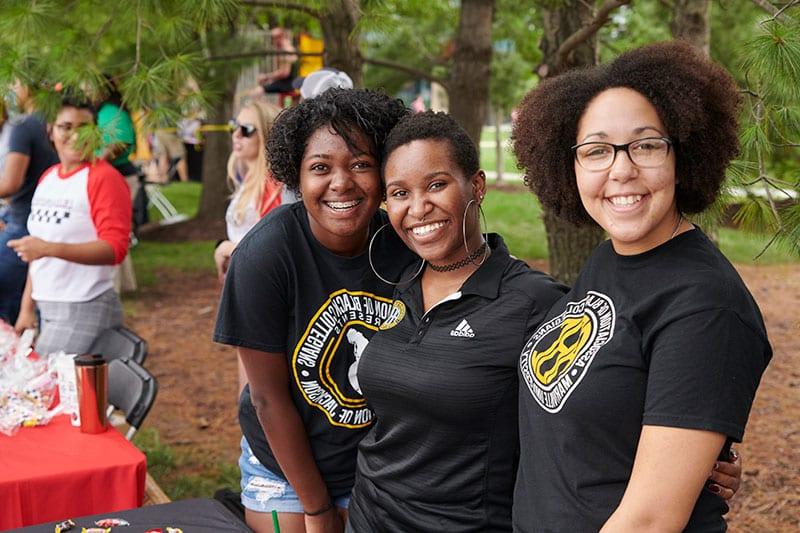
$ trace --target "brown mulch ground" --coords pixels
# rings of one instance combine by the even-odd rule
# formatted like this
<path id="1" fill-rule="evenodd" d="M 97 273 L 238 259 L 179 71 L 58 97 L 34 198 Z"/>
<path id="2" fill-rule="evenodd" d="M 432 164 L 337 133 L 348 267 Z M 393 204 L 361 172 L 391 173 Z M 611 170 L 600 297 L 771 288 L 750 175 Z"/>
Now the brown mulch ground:
<path id="1" fill-rule="evenodd" d="M 238 458 L 239 429 L 236 417 L 236 363 L 233 350 L 210 342 L 219 286 L 211 275 L 165 273 L 155 287 L 144 289 L 128 306 L 134 316 L 128 318 L 128 325 L 149 341 L 150 353 L 146 365 L 159 381 L 159 396 L 145 425 L 158 428 L 162 441 L 194 458 L 193 462 L 179 467 L 187 474 L 203 473 L 209 465 L 221 462 L 235 464 Z M 762 381 L 750 418 L 745 442 L 738 446 L 744 457 L 743 485 L 728 516 L 732 532 L 794 532 L 800 529 L 800 366 L 800 269 L 795 264 L 774 266 L 740 266 L 739 270 L 762 309 L 774 349 L 774 357 Z"/>

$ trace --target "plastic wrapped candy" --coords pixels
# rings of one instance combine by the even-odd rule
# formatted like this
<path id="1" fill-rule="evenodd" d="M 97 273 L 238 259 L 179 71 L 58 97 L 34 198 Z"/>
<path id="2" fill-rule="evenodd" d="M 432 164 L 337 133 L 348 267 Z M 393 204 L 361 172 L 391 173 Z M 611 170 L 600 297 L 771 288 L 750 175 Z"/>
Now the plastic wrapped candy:
<path id="1" fill-rule="evenodd" d="M 52 409 L 57 389 L 56 383 L 48 368 L 47 362 L 32 356 L 33 331 L 29 330 L 19 337 L 6 327 L 0 327 L 0 370 L 0 432 L 12 436 L 19 428 L 47 424 L 55 414 L 60 412 L 60 408 Z"/>

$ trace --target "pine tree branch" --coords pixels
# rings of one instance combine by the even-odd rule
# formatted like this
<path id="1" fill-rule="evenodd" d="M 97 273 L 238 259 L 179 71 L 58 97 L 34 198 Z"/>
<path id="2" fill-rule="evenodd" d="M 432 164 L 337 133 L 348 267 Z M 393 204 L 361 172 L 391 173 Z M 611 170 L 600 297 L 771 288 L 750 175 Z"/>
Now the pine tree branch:
<path id="1" fill-rule="evenodd" d="M 776 20 L 782 23 L 787 23 L 790 18 L 783 14 L 786 9 L 798 3 L 798 0 L 793 0 L 788 2 L 782 8 L 778 9 L 767 0 L 751 0 L 754 4 L 772 15 L 771 18 L 761 22 L 763 24 Z"/>
<path id="2" fill-rule="evenodd" d="M 302 12 L 312 17 L 319 19 L 323 16 L 321 11 L 300 3 L 290 2 L 263 0 L 240 0 L 241 5 L 252 7 L 278 8 L 287 9 Z"/>
<path id="3" fill-rule="evenodd" d="M 566 60 L 568 54 L 599 31 L 608 21 L 612 12 L 621 6 L 629 4 L 631 0 L 606 0 L 606 2 L 600 7 L 592 20 L 586 25 L 568 37 L 561 45 L 557 51 L 556 55 L 559 64 L 563 64 Z"/>
<path id="4" fill-rule="evenodd" d="M 324 52 L 304 52 L 277 50 L 258 50 L 260 51 L 245 52 L 234 54 L 211 56 L 207 58 L 210 61 L 218 61 L 235 60 L 266 56 L 292 55 L 302 57 L 317 57 L 324 56 Z"/>
<path id="5" fill-rule="evenodd" d="M 448 81 L 442 78 L 433 75 L 429 72 L 397 62 L 382 59 L 368 58 L 363 58 L 364 63 L 396 70 L 437 83 L 448 89 Z"/>
<path id="6" fill-rule="evenodd" d="M 782 230 L 778 230 L 762 249 L 753 259 L 753 261 L 755 261 L 759 259 L 775 241 L 780 235 L 782 232 Z"/>

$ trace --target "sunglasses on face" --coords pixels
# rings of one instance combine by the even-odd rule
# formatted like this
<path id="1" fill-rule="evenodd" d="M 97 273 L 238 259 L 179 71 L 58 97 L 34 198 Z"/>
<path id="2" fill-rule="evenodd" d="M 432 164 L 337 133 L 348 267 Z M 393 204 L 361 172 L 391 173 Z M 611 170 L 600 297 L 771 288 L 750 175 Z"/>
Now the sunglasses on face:
<path id="1" fill-rule="evenodd" d="M 256 133 L 257 129 L 254 124 L 239 124 L 235 119 L 231 119 L 228 124 L 231 132 L 234 133 L 238 130 L 241 136 L 247 138 L 251 137 L 252 135 Z"/>

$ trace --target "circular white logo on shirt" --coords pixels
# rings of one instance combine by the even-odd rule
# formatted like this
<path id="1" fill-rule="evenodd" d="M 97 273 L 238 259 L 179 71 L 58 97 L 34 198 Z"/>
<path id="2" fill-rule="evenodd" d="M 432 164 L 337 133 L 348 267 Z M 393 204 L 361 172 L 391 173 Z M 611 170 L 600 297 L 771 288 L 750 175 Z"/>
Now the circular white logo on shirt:
<path id="1" fill-rule="evenodd" d="M 519 363 L 522 377 L 535 400 L 546 411 L 553 413 L 559 412 L 568 398 L 584 378 L 597 352 L 613 337 L 616 313 L 612 300 L 606 295 L 589 290 L 586 297 L 577 302 L 568 302 L 563 312 L 539 327 L 523 348 Z"/>
<path id="2" fill-rule="evenodd" d="M 332 425 L 355 429 L 369 426 L 374 418 L 362 395 L 357 376 L 358 362 L 373 333 L 398 314 L 392 300 L 361 291 L 350 291 L 343 289 L 331 294 L 314 315 L 297 345 L 293 355 L 292 368 L 296 382 L 306 402 L 324 413 Z"/>

